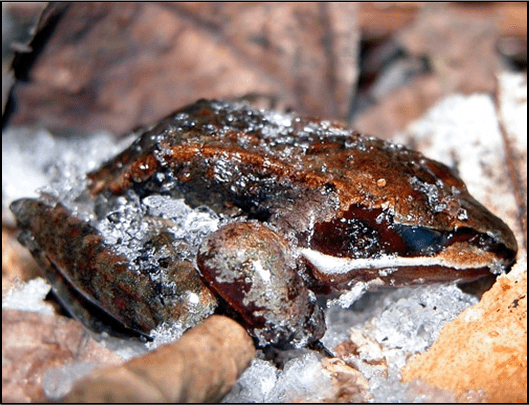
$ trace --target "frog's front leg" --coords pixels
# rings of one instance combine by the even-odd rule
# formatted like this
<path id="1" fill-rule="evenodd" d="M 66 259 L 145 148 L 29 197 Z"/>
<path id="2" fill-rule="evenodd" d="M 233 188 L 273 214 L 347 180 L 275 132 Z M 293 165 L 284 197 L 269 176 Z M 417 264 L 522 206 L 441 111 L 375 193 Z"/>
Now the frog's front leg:
<path id="1" fill-rule="evenodd" d="M 300 273 L 298 266 L 303 265 L 294 256 L 288 242 L 284 238 L 261 223 L 255 222 L 239 222 L 229 224 L 219 229 L 202 243 L 197 256 L 197 263 L 204 281 L 241 317 L 240 321 L 255 338 L 260 346 L 273 345 L 283 347 L 287 346 L 302 347 L 318 341 L 326 333 L 323 313 L 316 303 L 315 295 L 308 288 Z"/>

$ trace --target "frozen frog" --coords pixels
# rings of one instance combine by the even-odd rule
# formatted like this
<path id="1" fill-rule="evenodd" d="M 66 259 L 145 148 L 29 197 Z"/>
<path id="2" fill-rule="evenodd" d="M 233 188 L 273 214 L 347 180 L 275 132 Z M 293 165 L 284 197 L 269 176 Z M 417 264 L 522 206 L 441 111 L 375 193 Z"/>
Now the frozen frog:
<path id="1" fill-rule="evenodd" d="M 201 100 L 178 111 L 142 133 L 131 146 L 97 170 L 87 174 L 87 190 L 74 201 L 64 202 L 45 196 L 15 201 L 11 206 L 21 231 L 19 240 L 33 253 L 63 304 L 84 323 L 96 328 L 103 314 L 144 335 L 161 324 L 178 323 L 189 328 L 215 311 L 228 313 L 244 325 L 259 345 L 304 347 L 318 341 L 326 331 L 322 312 L 316 302 L 316 295 L 350 290 L 360 282 L 368 288 L 473 279 L 510 270 L 518 248 L 511 229 L 470 195 L 461 179 L 445 166 L 404 147 L 356 133 L 341 124 L 256 109 L 245 103 Z M 210 219 L 212 225 L 189 241 L 184 232 L 192 225 L 176 226 L 175 204 Z"/>

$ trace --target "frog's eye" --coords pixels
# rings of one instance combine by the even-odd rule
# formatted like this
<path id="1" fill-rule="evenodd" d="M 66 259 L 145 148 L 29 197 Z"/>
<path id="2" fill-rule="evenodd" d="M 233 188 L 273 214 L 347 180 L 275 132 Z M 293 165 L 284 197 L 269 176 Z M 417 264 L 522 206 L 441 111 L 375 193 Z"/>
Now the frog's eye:
<path id="1" fill-rule="evenodd" d="M 440 251 L 446 243 L 448 239 L 447 234 L 424 227 L 416 226 L 394 225 L 394 229 L 406 244 L 410 253 L 421 252 L 435 253 Z"/>

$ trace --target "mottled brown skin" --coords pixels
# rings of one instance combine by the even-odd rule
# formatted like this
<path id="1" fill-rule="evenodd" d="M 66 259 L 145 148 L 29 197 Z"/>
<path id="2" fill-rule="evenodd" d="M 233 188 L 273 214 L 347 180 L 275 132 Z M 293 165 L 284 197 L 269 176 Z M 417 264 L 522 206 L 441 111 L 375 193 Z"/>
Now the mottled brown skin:
<path id="1" fill-rule="evenodd" d="M 130 147 L 97 170 L 88 174 L 90 194 L 94 199 L 125 195 L 131 190 L 141 198 L 154 194 L 183 198 L 190 207 L 205 205 L 223 216 L 264 223 L 293 248 L 359 263 L 367 263 L 366 267 L 331 275 L 300 254 L 296 269 L 308 287 L 318 292 L 347 289 L 357 282 L 381 281 L 382 285 L 394 286 L 451 280 L 471 280 L 486 274 L 509 269 L 516 257 L 517 243 L 509 227 L 470 196 L 463 182 L 447 167 L 403 147 L 361 135 L 338 124 L 298 117 L 279 117 L 270 112 L 261 112 L 242 104 L 202 100 L 176 112 L 142 134 Z M 157 299 L 148 282 L 141 290 L 129 283 L 126 266 L 103 245 L 100 237 L 78 222 L 60 231 L 54 230 L 58 214 L 67 224 L 72 221 L 57 203 L 53 209 L 36 208 L 27 200 L 13 207 L 21 229 L 28 233 L 25 243 L 36 256 L 47 258 L 63 277 L 73 277 L 71 284 L 126 325 L 144 331 L 170 316 Z M 237 292 L 225 295 L 220 279 L 224 273 L 206 263 L 218 262 L 224 236 L 222 229 L 212 236 L 218 246 L 211 250 L 203 247 L 199 256 L 199 266 L 206 284 L 242 315 L 249 327 L 262 326 L 262 320 Z M 297 288 L 288 312 L 275 303 L 265 311 L 301 314 L 296 322 L 319 338 L 322 328 L 296 307 L 305 295 L 304 289 Z M 380 268 L 368 268 L 381 257 L 412 260 L 383 276 Z M 130 314 L 120 308 L 119 297 L 122 292 L 126 301 L 136 301 Z M 126 286 L 110 281 L 97 280 L 118 273 Z M 260 283 L 264 296 L 278 288 Z M 273 274 L 290 274 L 291 270 L 271 268 Z M 265 231 L 254 230 L 255 241 L 262 237 Z M 274 320 L 269 326 L 273 330 L 282 321 Z M 81 260 L 89 261 L 86 269 L 78 265 Z M 433 258 L 436 265 L 424 264 Z M 79 267 L 79 271 L 71 273 L 71 267 Z M 41 218 L 25 220 L 34 214 Z M 226 271 L 239 265 L 233 262 Z"/>
<path id="2" fill-rule="evenodd" d="M 434 277 L 432 281 L 473 278 L 488 273 L 488 265 L 495 259 L 508 269 L 516 257 L 517 246 L 515 238 L 506 224 L 487 210 L 469 194 L 462 180 L 443 164 L 433 161 L 414 151 L 370 137 L 365 137 L 338 124 L 328 124 L 322 133 L 302 133 L 304 127 L 321 125 L 320 121 L 302 118 L 293 121 L 293 128 L 285 130 L 277 138 L 264 135 L 270 124 L 262 115 L 250 109 L 235 111 L 228 105 L 202 100 L 173 114 L 145 133 L 135 144 L 97 171 L 90 174 L 92 193 L 110 192 L 119 194 L 131 187 L 156 188 L 152 180 L 154 174 L 168 171 L 180 181 L 180 188 L 172 192 L 193 206 L 204 204 L 219 212 L 238 214 L 274 224 L 285 232 L 294 231 L 301 245 L 338 257 L 369 257 L 382 252 L 420 258 L 426 252 L 412 248 L 398 233 L 395 225 L 421 228 L 437 232 L 449 240 L 445 244 L 474 245 L 476 250 L 446 249 L 447 259 L 463 267 L 465 262 L 482 262 L 480 269 L 467 272 L 446 270 L 443 277 Z M 378 233 L 370 249 L 359 248 L 359 240 L 351 239 L 347 245 L 341 235 L 360 226 L 346 223 L 359 219 L 365 227 Z M 418 266 L 413 272 L 403 271 L 400 281 L 393 275 L 394 285 L 407 284 L 416 279 L 430 279 L 429 270 L 422 276 Z M 226 169 L 225 178 L 221 178 L 213 169 L 219 165 Z M 186 125 L 176 118 L 185 115 L 193 125 Z M 378 224 L 376 218 L 383 213 L 385 218 Z M 368 274 L 355 274 L 360 279 L 366 279 Z M 434 250 L 427 255 L 439 254 Z"/>
<path id="3" fill-rule="evenodd" d="M 163 168 L 159 156 L 166 160 L 169 167 L 183 184 L 190 183 L 204 191 L 204 186 L 195 184 L 199 182 L 218 188 L 224 198 L 224 209 L 231 204 L 237 205 L 236 196 L 225 189 L 238 180 L 234 177 L 226 185 L 217 182 L 211 169 L 218 161 L 228 162 L 241 171 L 240 177 L 254 177 L 259 180 L 275 179 L 288 185 L 269 185 L 275 191 L 302 186 L 310 189 L 330 189 L 337 194 L 339 206 L 332 218 L 341 217 L 351 206 L 358 205 L 371 210 L 380 209 L 386 204 L 395 210 L 395 220 L 402 224 L 419 225 L 441 230 L 452 230 L 456 228 L 470 228 L 482 233 L 493 230 L 508 249 L 516 250 L 516 243 L 508 227 L 469 195 L 464 183 L 445 165 L 426 158 L 420 153 L 370 137 L 365 137 L 338 124 L 330 124 L 330 129 L 342 131 L 341 135 L 322 137 L 315 135 L 299 139 L 296 130 L 289 135 L 293 138 L 278 145 L 276 138 L 266 138 L 261 133 L 267 122 L 257 115 L 250 117 L 243 116 L 233 124 L 227 120 L 228 109 L 217 111 L 212 108 L 210 102 L 202 100 L 173 114 L 142 135 L 136 143 L 100 169 L 90 174 L 90 191 L 95 194 L 107 189 L 119 195 L 135 183 L 146 182 Z M 448 203 L 448 209 L 438 213 L 433 210 L 425 194 L 409 183 L 412 176 L 427 184 L 443 183 L 439 190 L 439 201 Z M 174 116 L 187 113 L 194 126 L 177 131 Z M 252 186 L 238 191 L 247 199 L 256 198 L 256 189 L 264 186 L 255 180 Z M 458 212 L 461 207 L 473 212 L 467 221 L 458 220 Z M 320 121 L 302 118 L 294 124 L 301 129 L 305 125 Z M 457 189 L 458 195 L 453 195 L 452 186 Z M 287 157 L 281 154 L 288 148 Z M 195 196 L 200 201 L 205 196 Z M 187 194 L 199 194 L 198 190 Z"/>

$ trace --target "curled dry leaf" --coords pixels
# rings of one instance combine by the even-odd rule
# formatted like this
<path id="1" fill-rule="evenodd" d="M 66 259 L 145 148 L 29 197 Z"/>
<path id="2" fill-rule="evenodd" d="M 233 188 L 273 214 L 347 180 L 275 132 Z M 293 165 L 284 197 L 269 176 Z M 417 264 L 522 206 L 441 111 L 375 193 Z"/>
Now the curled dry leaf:
<path id="1" fill-rule="evenodd" d="M 369 383 L 362 373 L 346 364 L 346 362 L 337 358 L 326 358 L 322 360 L 322 366 L 331 373 L 333 384 L 337 389 L 337 393 L 335 398 L 336 402 L 348 403 L 353 402 L 368 402 L 373 399 L 369 391 Z"/>
<path id="2" fill-rule="evenodd" d="M 209 318 L 201 325 L 191 330 L 174 343 L 163 346 L 158 349 L 143 356 L 134 359 L 120 366 L 98 370 L 77 384 L 69 395 L 64 398 L 64 402 L 81 402 L 85 403 L 102 402 L 218 402 L 231 388 L 239 376 L 253 358 L 255 351 L 252 340 L 243 328 L 236 322 L 226 317 L 214 315 Z"/>

